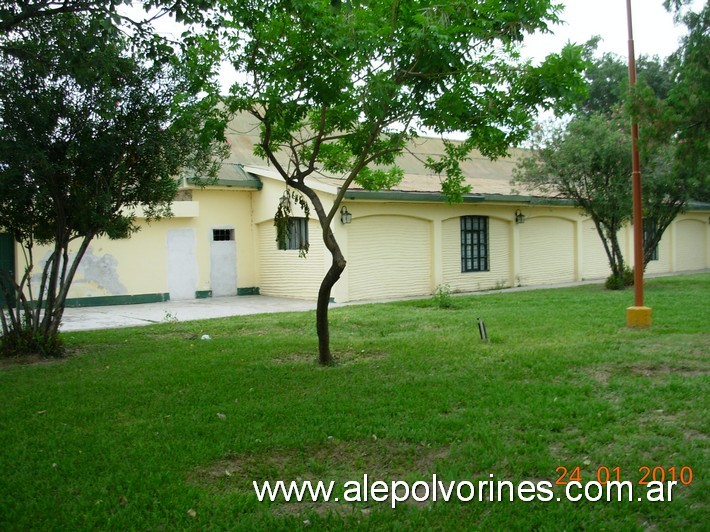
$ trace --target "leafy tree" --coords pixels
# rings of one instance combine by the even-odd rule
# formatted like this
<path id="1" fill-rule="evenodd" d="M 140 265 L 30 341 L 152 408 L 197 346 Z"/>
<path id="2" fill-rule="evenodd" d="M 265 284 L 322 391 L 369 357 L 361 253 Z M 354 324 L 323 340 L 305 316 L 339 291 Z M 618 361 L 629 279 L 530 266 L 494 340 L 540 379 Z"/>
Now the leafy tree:
<path id="1" fill-rule="evenodd" d="M 710 88 L 708 62 L 710 57 L 709 8 L 707 3 L 701 13 L 686 12 L 682 17 L 690 30 L 679 50 L 664 62 L 657 58 L 641 57 L 638 62 L 638 84 L 633 93 L 629 93 L 628 68 L 624 61 L 609 53 L 597 59 L 590 57 L 595 48 L 594 40 L 587 45 L 589 64 L 586 74 L 590 86 L 589 94 L 566 129 L 556 129 L 548 139 L 537 137 L 531 157 L 521 163 L 515 177 L 516 183 L 523 183 L 575 199 L 593 221 L 606 250 L 612 274 L 608 286 L 615 288 L 623 286 L 625 265 L 618 246 L 617 233 L 623 224 L 632 221 L 630 136 L 627 130 L 632 115 L 640 124 L 640 147 L 642 163 L 643 207 L 644 219 L 652 221 L 655 230 L 649 232 L 643 244 L 644 268 L 653 257 L 653 253 L 668 226 L 692 199 L 708 200 L 710 196 L 708 181 L 708 111 Z"/>
<path id="2" fill-rule="evenodd" d="M 461 144 L 446 142 L 446 153 L 439 159 L 428 160 L 429 169 L 443 175 L 442 189 L 454 202 L 467 192 L 458 163 L 475 147 L 491 159 L 505 154 L 509 146 L 525 139 L 539 108 L 565 108 L 561 101 L 581 94 L 581 47 L 568 46 L 538 66 L 518 60 L 517 47 L 525 35 L 557 22 L 558 7 L 549 0 L 488 2 L 453 0 L 395 0 L 390 2 L 314 0 L 254 0 L 247 3 L 227 2 L 229 25 L 225 25 L 231 60 L 242 78 L 232 89 L 229 105 L 233 112 L 248 112 L 260 122 L 260 141 L 255 151 L 270 162 L 288 186 L 308 198 L 320 224 L 324 241 L 333 261 L 319 288 L 317 314 L 320 364 L 332 364 L 328 323 L 328 307 L 331 291 L 347 263 L 330 227 L 346 192 L 353 183 L 372 190 L 394 186 L 403 176 L 395 160 L 422 127 L 439 134 L 460 130 L 468 136 Z M 320 172 L 341 178 L 341 186 L 333 203 L 326 206 L 305 179 Z"/>
<path id="3" fill-rule="evenodd" d="M 673 146 L 675 172 L 684 177 L 684 181 L 692 181 L 693 187 L 692 194 L 695 199 L 710 202 L 710 118 L 707 113 L 710 108 L 710 3 L 706 2 L 700 12 L 682 11 L 683 0 L 668 0 L 666 4 L 675 6 L 677 17 L 688 27 L 688 34 L 683 38 L 681 46 L 674 55 L 674 83 L 665 102 L 665 108 L 653 131 L 657 133 L 656 142 L 665 141 Z"/>
<path id="4" fill-rule="evenodd" d="M 618 109 L 612 117 L 602 113 L 581 114 L 573 118 L 566 127 L 557 126 L 550 134 L 541 133 L 534 139 L 530 156 L 521 160 L 515 172 L 513 183 L 532 187 L 548 195 L 574 199 L 592 220 L 606 252 L 611 271 L 607 286 L 616 289 L 632 283 L 618 240 L 618 234 L 624 225 L 632 221 L 631 152 L 631 141 L 628 116 Z M 673 159 L 673 147 L 668 144 L 657 144 L 647 141 L 642 145 L 643 191 L 643 205 L 644 219 L 653 221 L 653 231 L 648 231 L 643 243 L 643 268 L 647 266 L 665 231 L 692 198 L 697 188 L 696 179 L 688 172 L 679 173 Z"/>
<path id="5" fill-rule="evenodd" d="M 11 0 L 3 3 L 0 7 L 0 34 L 22 29 L 29 23 L 69 14 L 79 14 L 90 15 L 102 19 L 104 27 L 129 25 L 138 30 L 149 29 L 149 20 L 134 20 L 127 16 L 120 14 L 117 8 L 134 4 L 133 0 Z M 190 23 L 194 22 L 209 23 L 210 19 L 207 15 L 216 3 L 208 0 L 143 0 L 142 4 L 146 9 L 161 8 L 156 16 L 171 14 L 179 22 Z"/>
<path id="6" fill-rule="evenodd" d="M 614 113 L 617 108 L 625 103 L 629 94 L 628 71 L 628 64 L 613 53 L 605 53 L 599 59 L 593 56 L 597 45 L 598 37 L 588 42 L 586 46 L 588 65 L 585 75 L 589 83 L 589 92 L 587 96 L 579 106 L 579 111 L 587 114 L 600 113 L 610 115 Z M 673 83 L 673 74 L 674 60 L 670 58 L 664 61 L 656 57 L 650 57 L 641 55 L 636 62 L 638 83 L 644 86 L 657 98 L 663 100 L 667 98 Z"/>
<path id="7" fill-rule="evenodd" d="M 609 117 L 601 113 L 581 114 L 571 120 L 568 125 L 555 127 L 551 133 L 539 131 L 533 142 L 532 155 L 521 160 L 514 174 L 514 183 L 531 187 L 546 195 L 573 199 L 592 220 L 604 247 L 612 273 L 607 285 L 611 288 L 622 288 L 625 283 L 626 264 L 618 238 L 619 230 L 632 219 L 631 198 L 631 139 L 627 121 L 617 115 Z"/>
<path id="8" fill-rule="evenodd" d="M 146 62 L 137 58 L 127 39 L 90 17 L 64 14 L 30 21 L 14 39 L 13 46 L 23 54 L 0 54 L 0 225 L 22 244 L 28 266 L 19 282 L 7 276 L 0 282 L 7 302 L 16 301 L 2 316 L 2 349 L 7 353 L 33 351 L 50 356 L 62 353 L 58 333 L 69 288 L 77 268 L 93 237 L 105 235 L 111 238 L 125 238 L 138 229 L 132 212 L 143 207 L 149 219 L 167 215 L 177 187 L 175 177 L 186 168 L 204 178 L 215 174 L 222 149 L 218 141 L 224 134 L 213 100 L 197 97 L 202 85 L 179 59 Z M 51 252 L 47 258 L 35 257 L 35 244 L 51 244 Z M 36 267 L 41 268 L 38 281 L 34 276 Z"/>

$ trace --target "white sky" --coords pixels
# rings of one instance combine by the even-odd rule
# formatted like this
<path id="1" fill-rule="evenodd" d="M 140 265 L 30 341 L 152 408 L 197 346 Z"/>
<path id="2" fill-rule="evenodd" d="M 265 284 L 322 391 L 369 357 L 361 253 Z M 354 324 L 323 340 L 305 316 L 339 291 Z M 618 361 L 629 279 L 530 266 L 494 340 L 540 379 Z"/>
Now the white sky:
<path id="1" fill-rule="evenodd" d="M 588 41 L 593 35 L 599 35 L 603 38 L 598 47 L 598 52 L 612 52 L 624 58 L 628 56 L 628 40 L 626 6 L 626 0 L 557 0 L 566 6 L 560 17 L 565 23 L 551 27 L 553 34 L 529 36 L 525 38 L 522 51 L 523 57 L 529 57 L 535 60 L 541 60 L 550 53 L 559 52 L 566 42 L 582 44 Z M 683 25 L 675 25 L 672 14 L 663 9 L 663 0 L 632 0 L 633 26 L 636 56 L 643 55 L 666 57 L 677 49 L 685 29 Z M 174 21 L 166 18 L 158 21 L 156 26 L 160 32 L 179 34 Z M 225 92 L 236 78 L 231 67 L 225 66 L 222 73 L 221 85 Z M 705 0 L 694 0 L 693 8 L 699 10 Z"/>
<path id="2" fill-rule="evenodd" d="M 567 41 L 583 44 L 596 34 L 603 38 L 598 47 L 598 52 L 611 52 L 623 57 L 628 57 L 628 36 L 626 6 L 626 0 L 559 0 L 566 6 L 560 17 L 566 24 L 552 27 L 553 35 L 537 35 L 526 38 L 522 55 L 536 59 L 541 59 L 547 54 L 559 51 Z M 679 47 L 679 39 L 685 32 L 684 25 L 675 25 L 672 14 L 666 11 L 663 6 L 663 0 L 632 0 L 632 12 L 635 52 L 637 57 L 641 55 L 667 57 Z M 695 0 L 694 8 L 701 7 L 703 0 Z"/>

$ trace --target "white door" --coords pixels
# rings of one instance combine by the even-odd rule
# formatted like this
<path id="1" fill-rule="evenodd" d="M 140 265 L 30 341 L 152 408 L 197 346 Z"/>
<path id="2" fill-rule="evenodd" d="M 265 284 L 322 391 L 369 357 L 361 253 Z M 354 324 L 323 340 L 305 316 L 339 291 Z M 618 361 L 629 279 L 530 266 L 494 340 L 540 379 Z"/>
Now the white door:
<path id="1" fill-rule="evenodd" d="M 210 248 L 210 279 L 212 294 L 213 297 L 226 296 L 233 296 L 237 294 L 236 251 L 236 244 L 234 238 L 234 229 L 213 229 Z"/>
<path id="2" fill-rule="evenodd" d="M 196 255 L 196 236 L 194 228 L 168 230 L 167 237 L 168 267 L 168 289 L 171 300 L 177 300 L 194 299 L 197 286 L 198 278 Z"/>

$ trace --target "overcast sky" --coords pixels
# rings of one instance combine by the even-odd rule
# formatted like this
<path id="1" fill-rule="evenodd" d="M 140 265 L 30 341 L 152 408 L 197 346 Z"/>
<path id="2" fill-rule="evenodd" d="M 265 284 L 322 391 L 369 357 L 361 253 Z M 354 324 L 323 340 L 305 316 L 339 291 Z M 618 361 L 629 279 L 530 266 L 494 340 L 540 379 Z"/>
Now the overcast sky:
<path id="1" fill-rule="evenodd" d="M 628 56 L 628 40 L 626 6 L 626 0 L 557 0 L 566 6 L 560 17 L 565 23 L 551 27 L 554 34 L 537 35 L 526 37 L 522 53 L 524 57 L 540 60 L 550 53 L 559 52 L 566 42 L 585 43 L 594 35 L 599 35 L 603 38 L 598 47 L 599 52 L 611 52 L 623 57 Z M 643 55 L 666 57 L 678 48 L 679 40 L 685 31 L 684 25 L 674 25 L 673 16 L 663 8 L 663 0 L 632 0 L 633 25 L 636 56 Z M 159 21 L 156 25 L 162 33 L 179 33 L 174 22 L 168 19 Z M 222 73 L 222 86 L 225 91 L 235 79 L 232 69 L 226 66 Z M 699 10 L 706 0 L 695 0 L 693 6 L 694 10 Z"/>
<path id="2" fill-rule="evenodd" d="M 567 23 L 552 27 L 555 35 L 536 35 L 526 39 L 523 54 L 540 60 L 547 54 L 558 51 L 568 41 L 583 44 L 595 35 L 600 35 L 603 39 L 598 48 L 599 52 L 611 52 L 626 58 L 628 52 L 628 37 L 626 7 L 626 0 L 559 0 L 566 6 L 560 18 Z M 684 26 L 674 24 L 673 15 L 664 9 L 662 0 L 632 0 L 632 11 L 635 51 L 637 55 L 657 55 L 663 58 L 668 56 L 679 47 L 679 38 L 684 34 Z M 696 0 L 695 5 L 702 5 L 702 0 Z"/>

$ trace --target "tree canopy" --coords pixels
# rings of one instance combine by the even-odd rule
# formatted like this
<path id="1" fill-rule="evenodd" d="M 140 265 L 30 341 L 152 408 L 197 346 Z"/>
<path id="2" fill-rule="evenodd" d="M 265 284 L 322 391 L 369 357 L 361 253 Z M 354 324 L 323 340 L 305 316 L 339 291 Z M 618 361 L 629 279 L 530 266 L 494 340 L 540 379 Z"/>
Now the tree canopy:
<path id="1" fill-rule="evenodd" d="M 589 93 L 579 106 L 579 112 L 589 114 L 598 113 L 610 115 L 620 106 L 624 105 L 628 98 L 629 90 L 629 75 L 627 62 L 613 53 L 605 53 L 600 57 L 594 57 L 598 41 L 597 37 L 586 44 L 586 51 L 588 63 L 585 73 L 588 83 Z M 636 62 L 638 83 L 645 87 L 653 97 L 662 100 L 667 98 L 672 87 L 674 79 L 673 70 L 675 66 L 675 59 L 671 57 L 666 59 L 641 55 Z"/>
<path id="2" fill-rule="evenodd" d="M 556 127 L 549 136 L 540 133 L 534 144 L 533 155 L 522 160 L 515 172 L 515 181 L 532 187 L 547 195 L 574 199 L 592 220 L 604 246 L 614 279 L 623 283 L 625 264 L 624 258 L 617 236 L 622 227 L 631 220 L 631 166 L 630 162 L 631 140 L 627 121 L 618 116 L 608 117 L 600 113 L 594 113 L 589 115 L 583 114 L 575 118 L 565 127 Z"/>
<path id="3" fill-rule="evenodd" d="M 223 129 L 214 100 L 198 94 L 204 82 L 196 78 L 179 55 L 159 61 L 146 61 L 137 56 L 127 38 L 101 24 L 101 19 L 71 13 L 29 20 L 12 40 L 13 54 L 0 53 L 0 226 L 22 244 L 28 266 L 19 283 L 5 277 L 1 283 L 8 302 L 17 301 L 17 307 L 2 315 L 3 345 L 9 349 L 32 349 L 49 354 L 56 352 L 56 336 L 73 274 L 93 237 L 125 238 L 138 229 L 133 213 L 140 206 L 149 218 L 169 215 L 169 206 L 177 189 L 176 177 L 187 168 L 198 176 L 214 176 L 222 150 Z M 42 264 L 35 264 L 34 247 L 36 243 L 52 245 L 52 252 Z M 39 279 L 33 284 L 34 267 L 40 266 Z"/>
<path id="4" fill-rule="evenodd" d="M 647 223 L 643 247 L 645 268 L 664 232 L 676 216 L 693 200 L 706 200 L 710 195 L 708 184 L 708 150 L 709 146 L 707 109 L 710 84 L 708 65 L 710 50 L 708 19 L 710 8 L 707 3 L 700 13 L 689 12 L 682 16 L 690 31 L 678 51 L 667 59 L 641 57 L 638 62 L 638 85 L 630 92 L 628 81 L 628 68 L 625 61 L 611 54 L 593 57 L 595 42 L 588 43 L 589 65 L 586 71 L 590 92 L 567 127 L 556 128 L 550 137 L 536 139 L 532 157 L 521 163 L 515 180 L 575 199 L 594 222 L 607 253 L 612 273 L 609 286 L 620 287 L 624 282 L 624 258 L 618 250 L 617 233 L 623 224 L 631 221 L 631 157 L 629 124 L 633 118 L 639 124 L 643 193 L 643 216 Z"/>
<path id="5" fill-rule="evenodd" d="M 78 14 L 89 15 L 102 20 L 104 27 L 126 25 L 133 25 L 135 29 L 147 29 L 148 24 L 146 20 L 134 20 L 119 11 L 120 6 L 129 6 L 135 3 L 140 3 L 145 9 L 159 8 L 159 15 L 170 14 L 179 22 L 190 23 L 209 23 L 210 19 L 209 15 L 216 4 L 208 0 L 145 0 L 141 2 L 135 2 L 131 0 L 10 0 L 0 5 L 0 33 L 5 33 L 21 29 L 35 22 L 69 14 Z"/>
<path id="6" fill-rule="evenodd" d="M 666 128 L 658 128 L 674 141 L 676 172 L 684 172 L 695 180 L 694 199 L 710 202 L 710 117 L 708 111 L 710 107 L 710 4 L 706 2 L 701 11 L 697 13 L 690 11 L 683 16 L 683 23 L 688 27 L 688 32 L 679 49 L 674 55 L 675 65 L 675 83 L 667 98 L 668 106 L 664 116 Z"/>
<path id="7" fill-rule="evenodd" d="M 400 0 L 389 2 L 312 0 L 254 0 L 248 3 L 227 2 L 230 24 L 225 26 L 228 54 L 241 79 L 231 90 L 230 110 L 250 113 L 260 122 L 261 132 L 257 153 L 271 162 L 287 184 L 308 198 L 322 227 L 323 239 L 334 260 L 319 290 L 317 320 L 321 364 L 332 363 L 326 314 L 331 290 L 347 264 L 330 227 L 348 187 L 354 183 L 373 190 L 395 185 L 402 176 L 395 160 L 422 128 L 440 135 L 452 132 L 464 132 L 466 139 L 460 143 L 446 142 L 446 154 L 426 161 L 433 172 L 442 175 L 442 189 L 454 202 L 467 192 L 458 163 L 474 148 L 492 159 L 506 154 L 508 148 L 526 138 L 539 108 L 563 110 L 585 89 L 580 75 L 582 47 L 568 46 L 539 65 L 519 60 L 518 46 L 529 32 L 547 31 L 558 19 L 558 7 L 549 0 L 490 2 L 472 2 L 460 0 Z M 320 172 L 342 179 L 338 195 L 332 204 L 324 204 L 305 179 Z"/>

